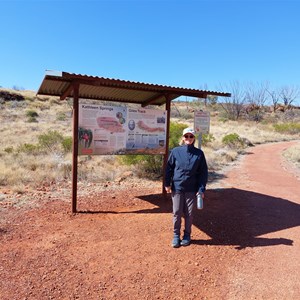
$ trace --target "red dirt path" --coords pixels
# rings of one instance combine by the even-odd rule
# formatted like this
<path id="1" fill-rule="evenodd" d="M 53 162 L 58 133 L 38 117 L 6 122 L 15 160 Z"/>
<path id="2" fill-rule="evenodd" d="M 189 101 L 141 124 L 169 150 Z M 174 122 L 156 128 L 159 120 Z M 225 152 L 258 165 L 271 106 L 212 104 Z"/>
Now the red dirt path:
<path id="1" fill-rule="evenodd" d="M 78 214 L 71 215 L 70 188 L 45 187 L 17 198 L 2 190 L 0 201 L 0 300 L 26 299 L 216 299 L 300 299 L 300 191 L 299 176 L 294 169 L 281 158 L 282 151 L 297 142 L 288 142 L 256 146 L 249 149 L 236 165 L 223 175 L 222 179 L 209 183 L 203 211 L 195 211 L 193 231 L 193 243 L 188 247 L 171 249 L 172 228 L 171 201 L 162 199 L 160 182 L 134 181 L 130 178 L 118 184 L 79 186 Z"/>

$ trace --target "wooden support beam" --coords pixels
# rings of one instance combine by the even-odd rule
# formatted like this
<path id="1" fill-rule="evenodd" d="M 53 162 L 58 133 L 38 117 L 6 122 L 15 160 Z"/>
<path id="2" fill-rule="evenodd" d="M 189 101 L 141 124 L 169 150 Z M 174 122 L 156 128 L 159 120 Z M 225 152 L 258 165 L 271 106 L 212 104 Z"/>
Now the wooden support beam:
<path id="1" fill-rule="evenodd" d="M 167 94 L 166 97 L 166 108 L 167 112 L 166 135 L 166 148 L 164 156 L 163 165 L 163 169 L 162 192 L 163 194 L 165 199 L 167 199 L 167 194 L 164 187 L 165 187 L 165 179 L 166 167 L 168 159 L 169 153 L 169 145 L 170 129 L 170 125 L 171 107 L 171 101 Z"/>
<path id="2" fill-rule="evenodd" d="M 77 211 L 77 187 L 78 165 L 78 127 L 79 105 L 79 85 L 80 84 L 76 83 L 72 85 L 73 89 L 73 146 L 72 171 L 72 213 L 76 213 Z"/>
<path id="3" fill-rule="evenodd" d="M 146 106 L 150 105 L 158 99 L 162 97 L 164 97 L 164 96 L 163 94 L 159 94 L 157 95 L 156 95 L 148 99 L 141 104 L 142 107 L 146 107 Z"/>
<path id="4" fill-rule="evenodd" d="M 60 100 L 65 100 L 66 97 L 68 97 L 73 89 L 74 88 L 72 83 L 70 83 L 70 84 L 60 97 Z"/>

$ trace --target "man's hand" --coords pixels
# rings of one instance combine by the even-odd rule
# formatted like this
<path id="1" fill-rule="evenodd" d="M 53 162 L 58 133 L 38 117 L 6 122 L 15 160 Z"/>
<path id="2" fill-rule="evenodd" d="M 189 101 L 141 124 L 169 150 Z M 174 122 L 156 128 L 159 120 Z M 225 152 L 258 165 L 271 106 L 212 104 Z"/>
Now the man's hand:
<path id="1" fill-rule="evenodd" d="M 205 196 L 204 193 L 201 193 L 202 200 L 203 199 L 204 199 Z M 195 195 L 197 196 L 199 193 L 199 192 Z"/>
<path id="2" fill-rule="evenodd" d="M 165 189 L 167 193 L 171 193 L 171 186 L 167 186 L 169 187 L 165 187 Z"/>

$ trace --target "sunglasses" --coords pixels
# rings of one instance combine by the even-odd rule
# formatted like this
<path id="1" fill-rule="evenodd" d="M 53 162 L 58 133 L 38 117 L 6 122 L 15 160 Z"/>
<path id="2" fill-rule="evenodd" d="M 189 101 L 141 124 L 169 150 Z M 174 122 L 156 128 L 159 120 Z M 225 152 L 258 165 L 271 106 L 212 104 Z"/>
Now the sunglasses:
<path id="1" fill-rule="evenodd" d="M 184 135 L 184 138 L 187 138 L 185 139 L 190 138 L 191 139 L 195 137 L 192 135 Z"/>

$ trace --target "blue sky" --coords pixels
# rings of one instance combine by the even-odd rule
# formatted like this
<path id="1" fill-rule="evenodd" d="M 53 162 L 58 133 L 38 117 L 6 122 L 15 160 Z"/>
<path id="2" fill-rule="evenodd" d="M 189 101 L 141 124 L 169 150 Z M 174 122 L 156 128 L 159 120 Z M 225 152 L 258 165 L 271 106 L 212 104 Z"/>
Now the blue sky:
<path id="1" fill-rule="evenodd" d="M 232 81 L 258 83 L 267 81 L 275 88 L 283 86 L 300 86 L 300 1 L 259 0 L 219 0 L 196 1 L 183 0 L 179 1 L 141 0 L 79 1 L 35 0 L 0 0 L 0 86 L 10 88 L 16 86 L 34 91 L 38 89 L 47 70 L 53 70 L 134 81 L 183 87 L 216 90 Z"/>

